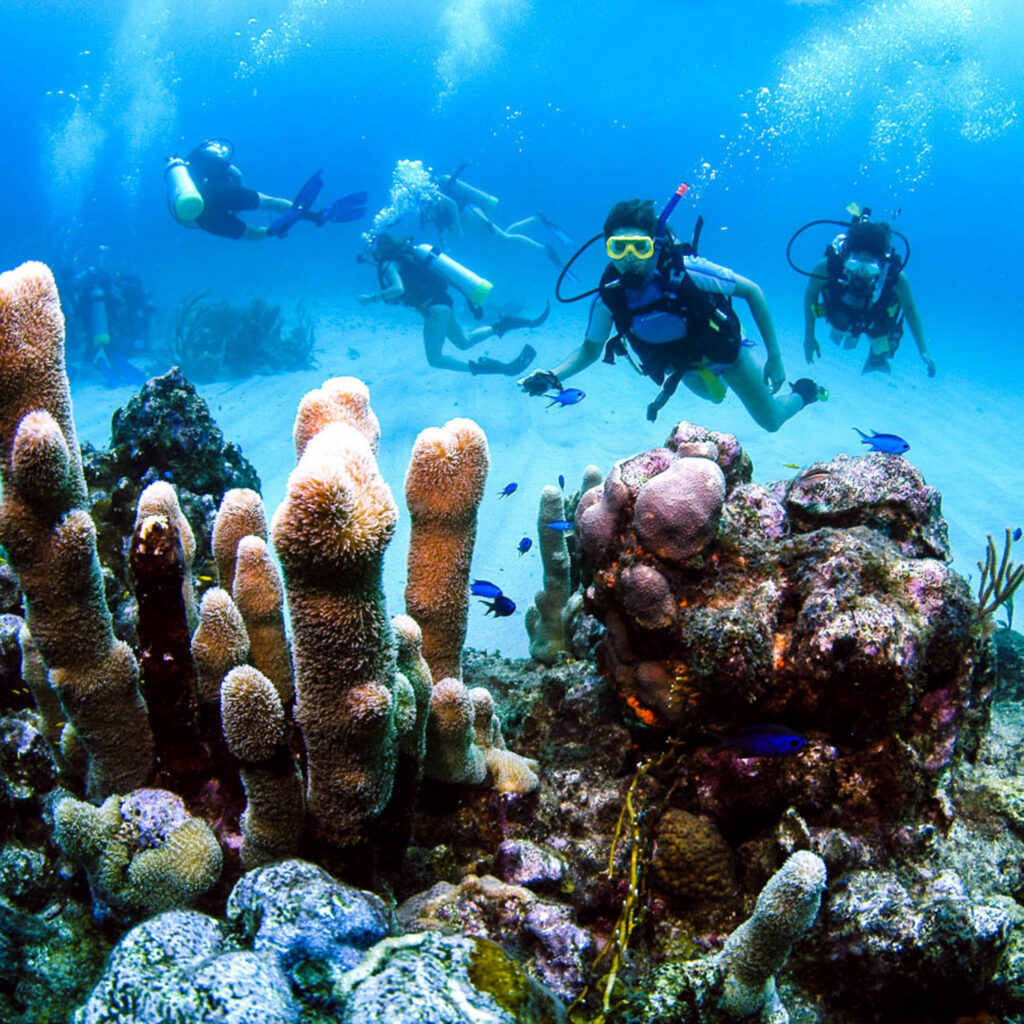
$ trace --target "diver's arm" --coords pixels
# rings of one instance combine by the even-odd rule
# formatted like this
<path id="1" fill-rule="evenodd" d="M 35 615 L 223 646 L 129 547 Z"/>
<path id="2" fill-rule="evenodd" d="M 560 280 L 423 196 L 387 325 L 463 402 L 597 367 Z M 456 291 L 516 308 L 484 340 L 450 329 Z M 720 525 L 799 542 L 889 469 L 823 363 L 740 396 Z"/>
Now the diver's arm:
<path id="1" fill-rule="evenodd" d="M 404 284 L 394 263 L 389 262 L 382 265 L 381 272 L 386 286 L 379 292 L 360 295 L 359 301 L 362 305 L 380 301 L 387 302 L 397 301 L 404 293 Z"/>
<path id="2" fill-rule="evenodd" d="M 894 292 L 903 310 L 905 318 L 919 351 L 920 356 L 925 364 L 929 377 L 934 377 L 936 372 L 936 365 L 929 351 L 922 321 L 908 281 L 902 273 L 897 279 L 894 288 Z"/>
<path id="3" fill-rule="evenodd" d="M 785 373 L 773 321 L 764 295 L 760 287 L 749 279 L 736 274 L 734 294 L 745 300 L 748 304 L 767 351 L 767 360 L 764 367 L 763 375 L 765 383 L 769 385 L 773 393 L 779 390 L 785 381 Z"/>
<path id="4" fill-rule="evenodd" d="M 560 363 L 551 370 L 536 370 L 518 381 L 519 386 L 530 395 L 537 396 L 553 388 L 557 389 L 559 382 L 576 374 L 595 362 L 601 356 L 604 344 L 611 332 L 614 325 L 612 314 L 602 302 L 596 301 L 592 309 L 584 341 Z"/>
<path id="5" fill-rule="evenodd" d="M 818 303 L 822 288 L 827 276 L 827 263 L 826 259 L 821 259 L 813 266 L 804 294 L 803 304 L 804 326 L 804 351 L 808 363 L 812 363 L 815 355 L 821 357 L 821 350 L 815 336 L 816 318 L 814 307 Z"/>

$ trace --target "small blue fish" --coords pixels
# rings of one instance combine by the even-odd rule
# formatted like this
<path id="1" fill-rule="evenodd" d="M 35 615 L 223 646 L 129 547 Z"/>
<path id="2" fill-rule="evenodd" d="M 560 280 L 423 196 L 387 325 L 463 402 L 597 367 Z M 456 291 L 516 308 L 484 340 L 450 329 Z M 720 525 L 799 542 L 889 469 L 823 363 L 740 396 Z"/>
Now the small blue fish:
<path id="1" fill-rule="evenodd" d="M 794 754 L 801 750 L 806 744 L 806 738 L 784 727 L 775 725 L 758 725 L 742 729 L 735 735 L 723 739 L 716 750 L 737 748 L 743 757 L 776 757 Z"/>
<path id="2" fill-rule="evenodd" d="M 544 524 L 555 530 L 563 532 L 571 530 L 573 527 L 573 522 L 566 519 L 560 519 Z"/>
<path id="3" fill-rule="evenodd" d="M 1013 541 L 1019 541 L 1024 533 L 1024 529 L 1018 527 L 1013 530 L 1012 537 Z"/>
<path id="4" fill-rule="evenodd" d="M 565 487 L 565 480 L 564 475 L 559 474 L 558 481 L 560 489 L 564 491 Z"/>
<path id="5" fill-rule="evenodd" d="M 476 596 L 493 598 L 502 596 L 502 589 L 490 581 L 474 579 L 470 586 L 470 593 Z"/>
<path id="6" fill-rule="evenodd" d="M 511 482 L 505 486 L 499 495 L 499 499 L 510 495 L 516 491 L 518 486 L 517 482 Z"/>
<path id="7" fill-rule="evenodd" d="M 482 601 L 480 603 L 485 605 L 489 610 L 484 614 L 493 614 L 497 617 L 506 617 L 512 615 L 516 609 L 515 603 L 509 598 L 503 595 L 498 595 L 490 602 Z"/>
<path id="8" fill-rule="evenodd" d="M 548 408 L 554 405 L 564 406 L 576 404 L 582 400 L 585 396 L 584 392 L 577 388 L 564 388 L 557 393 L 544 395 L 552 400 L 547 407 Z"/>
<path id="9" fill-rule="evenodd" d="M 532 539 L 529 537 L 523 537 L 518 544 L 518 551 L 520 556 L 529 551 L 532 546 Z"/>
<path id="10" fill-rule="evenodd" d="M 909 450 L 910 445 L 902 438 L 893 434 L 879 433 L 873 430 L 870 436 L 857 428 L 852 428 L 862 437 L 862 444 L 869 445 L 872 451 L 896 454 L 901 454 Z"/>

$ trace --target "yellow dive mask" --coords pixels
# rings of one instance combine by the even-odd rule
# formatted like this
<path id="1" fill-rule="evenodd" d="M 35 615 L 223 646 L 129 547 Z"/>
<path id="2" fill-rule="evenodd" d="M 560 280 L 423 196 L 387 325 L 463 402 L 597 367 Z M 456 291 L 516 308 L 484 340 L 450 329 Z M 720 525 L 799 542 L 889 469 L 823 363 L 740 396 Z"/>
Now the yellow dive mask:
<path id="1" fill-rule="evenodd" d="M 622 260 L 627 254 L 632 253 L 635 258 L 641 260 L 648 260 L 653 256 L 655 247 L 653 238 L 647 235 L 612 235 L 606 239 L 606 249 L 608 257 L 614 260 Z"/>

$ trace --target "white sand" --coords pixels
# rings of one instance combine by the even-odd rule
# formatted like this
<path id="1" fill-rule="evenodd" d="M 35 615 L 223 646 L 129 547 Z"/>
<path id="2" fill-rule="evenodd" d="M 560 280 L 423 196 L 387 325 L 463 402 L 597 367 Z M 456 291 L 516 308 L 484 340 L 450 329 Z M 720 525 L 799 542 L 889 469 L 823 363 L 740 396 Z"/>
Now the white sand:
<path id="1" fill-rule="evenodd" d="M 473 573 L 498 584 L 519 606 L 512 618 L 495 620 L 475 600 L 471 608 L 467 644 L 519 658 L 529 651 L 522 617 L 542 579 L 538 546 L 522 558 L 516 552 L 521 536 L 537 537 L 537 504 L 541 488 L 565 475 L 567 490 L 574 490 L 587 463 L 607 471 L 615 460 L 663 443 L 675 422 L 684 418 L 737 435 L 753 459 L 755 480 L 763 482 L 795 475 L 784 463 L 802 464 L 866 450 L 851 427 L 899 434 L 910 442 L 909 458 L 941 493 L 957 570 L 975 578 L 988 532 L 1001 544 L 1003 526 L 1024 525 L 1018 484 L 1024 451 L 1013 394 L 1007 381 L 970 379 L 943 363 L 943 346 L 933 343 L 941 373 L 929 381 L 908 338 L 895 360 L 892 377 L 860 374 L 863 352 L 841 352 L 823 340 L 824 361 L 810 373 L 829 384 L 831 400 L 804 411 L 773 435 L 756 428 L 733 395 L 718 407 L 698 400 L 682 387 L 654 425 L 646 422 L 643 411 L 657 390 L 622 362 L 614 368 L 597 364 L 572 380 L 588 394 L 576 407 L 545 409 L 545 400 L 526 398 L 508 377 L 476 377 L 430 369 L 425 362 L 417 319 L 409 311 L 375 308 L 366 313 L 347 297 L 341 309 L 313 309 L 318 321 L 319 370 L 203 385 L 200 389 L 226 439 L 237 442 L 259 473 L 269 514 L 283 498 L 294 459 L 291 430 L 299 397 L 332 375 L 356 375 L 367 382 L 382 429 L 380 466 L 402 512 L 399 530 L 385 560 L 385 588 L 392 615 L 404 611 L 403 593 L 409 524 L 403 494 L 404 473 L 417 432 L 461 415 L 477 420 L 489 438 L 492 469 L 480 517 Z M 513 333 L 474 351 L 509 359 L 527 339 L 541 352 L 535 366 L 552 366 L 578 342 L 584 312 L 556 310 L 543 330 Z M 106 447 L 111 413 L 130 398 L 130 389 L 109 390 L 92 383 L 74 389 L 75 415 L 80 439 Z M 790 380 L 809 372 L 791 345 L 783 342 Z M 498 498 L 503 486 L 514 481 L 520 486 L 509 498 Z"/>

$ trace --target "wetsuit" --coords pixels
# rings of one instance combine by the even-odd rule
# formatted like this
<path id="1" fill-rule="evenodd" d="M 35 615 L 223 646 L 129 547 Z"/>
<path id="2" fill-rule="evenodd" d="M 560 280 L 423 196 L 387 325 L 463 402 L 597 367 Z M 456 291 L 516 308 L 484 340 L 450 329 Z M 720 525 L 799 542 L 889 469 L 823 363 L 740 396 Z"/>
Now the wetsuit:
<path id="1" fill-rule="evenodd" d="M 378 266 L 378 281 L 383 291 L 388 286 L 383 269 L 390 263 L 396 266 L 404 288 L 403 294 L 397 301 L 404 305 L 422 311 L 431 306 L 440 305 L 453 306 L 453 301 L 447 290 L 447 282 L 442 275 L 416 258 L 408 248 L 403 248 L 386 257 Z"/>
<path id="2" fill-rule="evenodd" d="M 210 233 L 231 239 L 241 239 L 249 226 L 235 214 L 240 211 L 258 210 L 260 201 L 259 193 L 241 184 L 242 177 L 238 169 L 222 160 L 212 157 L 201 148 L 189 154 L 187 162 L 191 177 L 204 202 L 203 212 L 193 221 L 197 226 Z"/>

